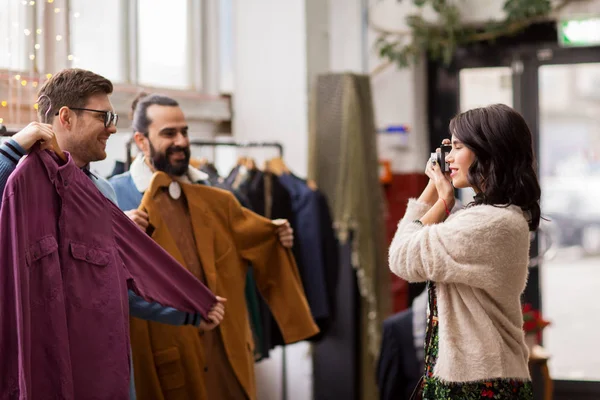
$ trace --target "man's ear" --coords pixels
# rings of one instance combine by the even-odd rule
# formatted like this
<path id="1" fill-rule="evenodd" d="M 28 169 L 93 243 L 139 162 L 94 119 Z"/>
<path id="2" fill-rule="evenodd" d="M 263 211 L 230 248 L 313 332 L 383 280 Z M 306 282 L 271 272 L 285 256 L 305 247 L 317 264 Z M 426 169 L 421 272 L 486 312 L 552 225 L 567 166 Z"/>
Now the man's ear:
<path id="1" fill-rule="evenodd" d="M 66 129 L 70 129 L 73 122 L 72 116 L 69 108 L 65 106 L 63 106 L 59 111 L 57 116 L 53 117 L 58 122 L 60 126 L 64 127 Z"/>
<path id="2" fill-rule="evenodd" d="M 150 156 L 149 139 L 146 135 L 140 132 L 136 131 L 133 137 L 136 144 L 138 148 L 144 155 L 148 157 Z"/>

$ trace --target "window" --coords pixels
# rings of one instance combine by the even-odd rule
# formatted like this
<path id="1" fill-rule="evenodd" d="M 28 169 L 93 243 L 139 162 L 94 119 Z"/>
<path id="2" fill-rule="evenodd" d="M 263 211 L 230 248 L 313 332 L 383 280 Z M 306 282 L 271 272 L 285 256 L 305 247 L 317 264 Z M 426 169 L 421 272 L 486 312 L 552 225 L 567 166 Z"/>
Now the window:
<path id="1" fill-rule="evenodd" d="M 69 58 L 72 62 L 72 66 L 91 70 L 115 82 L 126 82 L 126 50 L 127 43 L 123 38 L 127 36 L 126 9 L 127 5 L 121 0 L 104 0 L 100 1 L 78 0 L 70 0 L 70 20 L 71 54 Z"/>
<path id="2" fill-rule="evenodd" d="M 88 69 L 102 75 L 116 83 L 115 91 L 125 95 L 113 97 L 114 105 L 122 115 L 127 113 L 130 99 L 125 97 L 136 91 L 132 86 L 189 91 L 185 95 L 191 103 L 205 104 L 207 100 L 195 92 L 202 92 L 204 82 L 209 82 L 214 86 L 221 86 L 223 91 L 229 91 L 232 85 L 220 82 L 216 77 L 207 81 L 204 72 L 224 69 L 225 82 L 230 82 L 232 69 L 231 22 L 232 0 L 212 2 L 196 0 L 0 0 L 0 75 L 6 77 L 0 81 L 0 121 L 20 126 L 35 118 L 35 111 L 32 107 L 38 87 L 51 74 L 68 67 Z M 222 22 L 225 48 L 223 58 L 206 55 L 207 50 L 218 47 L 219 26 Z M 204 13 L 206 8 L 217 12 Z"/>
<path id="3" fill-rule="evenodd" d="M 233 54 L 234 50 L 233 35 L 233 7 L 232 0 L 220 0 L 219 5 L 219 26 L 220 74 L 220 91 L 223 93 L 232 93 L 234 88 L 233 75 L 234 77 L 234 69 Z"/>
<path id="4" fill-rule="evenodd" d="M 540 251 L 545 253 L 544 263 L 541 267 L 541 286 L 543 317 L 553 323 L 544 332 L 544 348 L 552 357 L 549 364 L 552 378 L 557 380 L 600 381 L 600 360 L 592 355 L 589 344 L 597 338 L 596 323 L 600 306 L 593 299 L 600 290 L 600 209 L 596 201 L 600 195 L 600 131 L 598 127 L 600 123 L 599 103 L 594 97 L 593 82 L 600 80 L 600 63 L 585 64 L 557 64 L 540 66 L 538 70 L 539 104 L 539 171 L 542 190 L 541 204 L 542 214 L 549 221 L 541 221 L 542 232 L 550 239 L 547 244 L 540 245 Z"/>
<path id="5" fill-rule="evenodd" d="M 171 0 L 167 3 L 163 0 L 144 0 L 138 2 L 138 83 L 143 85 L 181 89 L 189 89 L 192 85 L 190 63 L 191 65 L 191 52 L 188 15 L 190 11 L 188 7 L 188 0 Z"/>
<path id="6" fill-rule="evenodd" d="M 6 0 L 0 0 L 0 68 L 18 71 L 25 71 L 32 61 L 30 59 L 32 46 L 30 44 L 36 36 L 33 17 L 33 8 L 28 1 Z"/>

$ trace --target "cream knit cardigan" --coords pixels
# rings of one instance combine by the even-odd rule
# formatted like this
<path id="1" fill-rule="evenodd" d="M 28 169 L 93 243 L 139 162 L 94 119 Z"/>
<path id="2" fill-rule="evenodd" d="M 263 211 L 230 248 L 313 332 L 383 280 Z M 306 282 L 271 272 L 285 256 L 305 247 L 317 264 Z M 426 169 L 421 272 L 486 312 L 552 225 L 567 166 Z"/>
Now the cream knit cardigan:
<path id="1" fill-rule="evenodd" d="M 529 380 L 528 353 L 522 328 L 523 321 L 520 298 L 525 287 L 528 273 L 530 238 L 528 224 L 521 209 L 515 205 L 505 208 L 486 205 L 473 206 L 452 214 L 444 223 L 422 226 L 413 222 L 423 216 L 431 208 L 427 204 L 409 199 L 407 211 L 400 223 L 389 250 L 389 265 L 392 272 L 410 282 L 432 281 L 436 283 L 437 302 L 439 322 L 439 340 L 438 359 L 434 369 L 434 376 L 445 382 L 473 382 L 498 378 L 514 378 L 520 380 Z"/>

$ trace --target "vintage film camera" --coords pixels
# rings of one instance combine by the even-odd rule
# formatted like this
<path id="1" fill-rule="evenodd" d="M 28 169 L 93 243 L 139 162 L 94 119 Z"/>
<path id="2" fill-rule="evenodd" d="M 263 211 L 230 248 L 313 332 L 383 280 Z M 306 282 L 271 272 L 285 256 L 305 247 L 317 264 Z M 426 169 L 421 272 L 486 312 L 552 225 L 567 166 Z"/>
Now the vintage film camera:
<path id="1" fill-rule="evenodd" d="M 450 172 L 449 165 L 446 161 L 446 157 L 452 151 L 452 145 L 442 144 L 440 148 L 440 152 L 431 153 L 431 160 L 437 162 L 443 172 L 446 173 Z"/>

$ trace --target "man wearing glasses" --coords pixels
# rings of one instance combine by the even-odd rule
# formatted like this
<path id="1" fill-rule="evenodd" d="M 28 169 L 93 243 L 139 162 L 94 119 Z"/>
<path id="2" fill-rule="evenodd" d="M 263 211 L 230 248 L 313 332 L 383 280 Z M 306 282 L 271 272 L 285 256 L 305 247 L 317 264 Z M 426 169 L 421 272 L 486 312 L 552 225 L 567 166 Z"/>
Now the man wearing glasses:
<path id="1" fill-rule="evenodd" d="M 50 148 L 54 136 L 60 148 L 69 152 L 74 163 L 86 173 L 103 195 L 116 204 L 116 195 L 111 185 L 104 179 L 95 175 L 89 171 L 89 163 L 106 158 L 106 144 L 109 137 L 117 131 L 116 126 L 118 118 L 108 97 L 113 92 L 113 85 L 109 80 L 92 72 L 79 69 L 66 69 L 56 74 L 43 85 L 39 92 L 38 111 L 40 118 L 44 123 L 33 122 L 0 146 L 0 201 L 9 176 L 17 166 L 18 160 L 26 154 L 36 142 L 42 141 L 42 147 Z M 197 325 L 202 330 L 213 330 L 222 320 L 223 305 L 219 305 L 220 309 L 216 315 L 212 310 L 209 315 L 214 322 L 203 321 L 198 313 L 191 314 L 155 303 L 149 303 L 130 290 L 129 295 L 130 316 L 172 325 Z M 135 399 L 133 372 L 130 387 L 130 398 Z"/>

